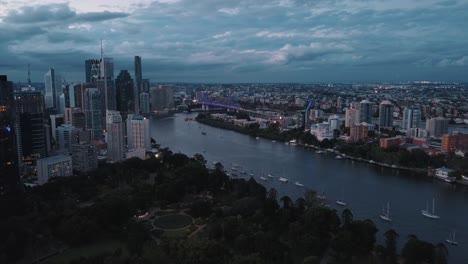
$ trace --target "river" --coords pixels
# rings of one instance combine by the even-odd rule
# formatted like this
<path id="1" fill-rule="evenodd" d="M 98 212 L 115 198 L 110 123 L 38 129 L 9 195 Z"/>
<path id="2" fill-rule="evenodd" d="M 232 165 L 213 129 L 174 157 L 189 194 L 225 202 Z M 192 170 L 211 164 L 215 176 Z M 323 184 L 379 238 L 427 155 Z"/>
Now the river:
<path id="1" fill-rule="evenodd" d="M 238 164 L 248 173 L 253 173 L 256 180 L 268 188 L 277 188 L 279 195 L 288 195 L 294 200 L 302 196 L 306 187 L 320 192 L 325 192 L 329 204 L 341 213 L 342 208 L 335 204 L 336 199 L 344 199 L 353 213 L 355 219 L 370 219 L 379 227 L 378 241 L 382 242 L 382 233 L 391 228 L 395 229 L 400 237 L 398 241 L 401 248 L 409 234 L 415 234 L 418 238 L 435 243 L 444 242 L 449 251 L 449 263 L 468 263 L 468 238 L 468 188 L 414 176 L 409 172 L 402 171 L 344 159 L 338 160 L 331 155 L 317 154 L 313 151 L 296 146 L 290 146 L 280 142 L 255 138 L 235 132 L 207 126 L 194 121 L 185 121 L 186 116 L 194 118 L 197 114 L 179 114 L 174 117 L 151 121 L 151 135 L 161 146 L 170 148 L 174 152 L 179 152 L 192 156 L 197 153 L 202 154 L 210 164 L 214 161 L 221 162 L 228 172 L 233 164 Z M 434 220 L 423 216 L 420 211 L 426 208 L 427 200 L 431 205 L 433 197 L 435 201 L 435 210 L 440 219 Z M 390 202 L 390 216 L 393 222 L 385 222 L 379 218 L 383 205 Z M 449 246 L 445 241 L 452 229 L 456 230 L 456 239 L 460 246 Z M 276 179 L 269 178 L 265 183 L 258 178 L 263 173 L 289 179 L 289 183 L 283 183 Z M 298 187 L 293 183 L 297 181 L 306 186 Z"/>

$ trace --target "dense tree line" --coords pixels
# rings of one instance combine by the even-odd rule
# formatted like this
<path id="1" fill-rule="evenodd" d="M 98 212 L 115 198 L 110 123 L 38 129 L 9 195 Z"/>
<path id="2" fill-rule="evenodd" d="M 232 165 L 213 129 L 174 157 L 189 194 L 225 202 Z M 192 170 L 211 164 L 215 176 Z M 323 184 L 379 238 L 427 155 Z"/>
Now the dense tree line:
<path id="1" fill-rule="evenodd" d="M 14 263 L 22 259 L 31 262 L 37 254 L 33 251 L 48 252 L 60 247 L 76 247 L 108 239 L 121 241 L 125 248 L 95 256 L 75 259 L 69 263 L 172 263 L 176 264 L 219 263 L 318 263 L 325 257 L 328 263 L 397 263 L 402 256 L 409 263 L 446 263 L 448 253 L 443 246 L 422 241 L 413 236 L 406 242 L 401 257 L 396 253 L 398 234 L 393 230 L 385 232 L 385 245 L 376 245 L 377 227 L 369 220 L 354 220 L 351 211 L 346 209 L 339 215 L 337 211 L 322 205 L 313 191 L 306 191 L 303 197 L 294 201 L 288 196 L 278 197 L 275 189 L 268 190 L 253 179 L 247 180 L 227 177 L 220 163 L 212 169 L 208 169 L 204 158 L 199 154 L 191 157 L 162 148 L 158 157 L 145 160 L 133 159 L 120 163 L 104 166 L 90 173 L 67 178 L 57 178 L 42 186 L 0 197 L 0 237 L 6 238 L 0 241 L 0 263 Z M 154 207 L 164 208 L 168 206 L 187 208 L 187 212 L 205 226 L 195 237 L 183 239 L 172 239 L 150 231 L 148 225 L 133 216 Z"/>

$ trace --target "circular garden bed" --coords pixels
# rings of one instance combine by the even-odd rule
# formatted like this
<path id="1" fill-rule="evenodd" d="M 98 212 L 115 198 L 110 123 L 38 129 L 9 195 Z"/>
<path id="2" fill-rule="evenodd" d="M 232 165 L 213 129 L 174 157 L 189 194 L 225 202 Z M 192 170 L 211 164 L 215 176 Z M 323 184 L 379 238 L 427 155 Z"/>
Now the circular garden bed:
<path id="1" fill-rule="evenodd" d="M 166 215 L 159 217 L 154 220 L 154 226 L 161 229 L 177 229 L 184 228 L 192 224 L 193 220 L 190 216 L 182 214 L 168 214 L 170 215 Z"/>

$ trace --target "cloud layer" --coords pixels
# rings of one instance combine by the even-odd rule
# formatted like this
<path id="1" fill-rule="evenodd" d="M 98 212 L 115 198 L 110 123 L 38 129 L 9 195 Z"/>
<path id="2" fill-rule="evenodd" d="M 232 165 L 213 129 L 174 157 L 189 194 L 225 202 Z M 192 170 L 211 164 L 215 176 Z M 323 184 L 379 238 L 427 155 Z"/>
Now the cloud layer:
<path id="1" fill-rule="evenodd" d="M 122 69 L 133 71 L 132 60 L 134 55 L 142 56 L 144 76 L 154 81 L 213 82 L 285 82 L 348 81 L 394 81 L 417 80 L 468 81 L 468 41 L 466 17 L 468 8 L 468 0 L 340 0 L 282 0 L 278 1 L 264 0 L 217 1 L 213 0 L 193 1 L 189 0 L 125 1 L 73 0 L 68 3 L 57 3 L 52 0 L 32 1 L 25 5 L 21 2 L 0 0 L 0 74 L 8 74 L 12 80 L 22 81 L 26 79 L 27 63 L 32 65 L 33 81 L 41 81 L 47 68 L 54 67 L 70 81 L 84 81 L 84 59 L 100 56 L 100 38 L 104 40 L 105 54 L 114 58 L 116 72 Z"/>

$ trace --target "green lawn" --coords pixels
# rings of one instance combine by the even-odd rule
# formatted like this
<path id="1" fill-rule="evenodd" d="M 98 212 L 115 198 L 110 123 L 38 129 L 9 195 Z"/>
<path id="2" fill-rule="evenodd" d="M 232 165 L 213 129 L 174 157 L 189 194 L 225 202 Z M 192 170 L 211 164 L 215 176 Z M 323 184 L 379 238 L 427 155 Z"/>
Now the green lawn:
<path id="1" fill-rule="evenodd" d="M 124 256 L 128 255 L 125 245 L 119 241 L 108 240 L 110 241 L 103 241 L 95 243 L 80 247 L 72 248 L 67 250 L 61 254 L 51 258 L 45 261 L 44 263 L 51 264 L 65 264 L 75 259 L 79 259 L 81 257 L 86 257 L 95 256 L 106 253 L 113 253 L 116 249 L 121 248 L 122 250 L 122 255 Z"/>
<path id="2" fill-rule="evenodd" d="M 168 214 L 170 215 L 165 215 L 158 218 L 154 220 L 154 225 L 159 228 L 162 229 L 177 229 L 184 228 L 192 224 L 193 220 L 190 216 L 181 214 Z"/>

